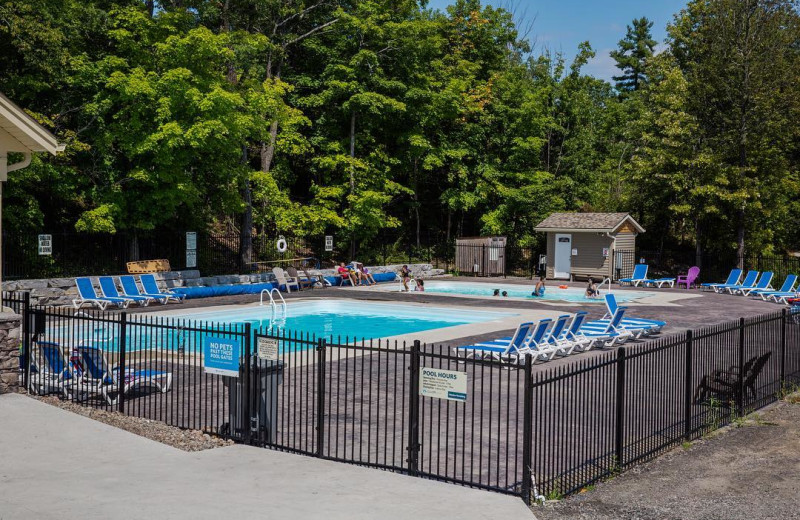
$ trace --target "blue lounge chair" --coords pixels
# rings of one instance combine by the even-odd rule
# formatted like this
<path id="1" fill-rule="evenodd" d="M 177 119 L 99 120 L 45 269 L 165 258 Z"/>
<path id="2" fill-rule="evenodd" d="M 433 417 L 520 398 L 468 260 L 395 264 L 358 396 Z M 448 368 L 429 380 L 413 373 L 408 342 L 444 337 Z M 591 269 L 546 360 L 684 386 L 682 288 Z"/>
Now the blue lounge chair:
<path id="1" fill-rule="evenodd" d="M 602 344 L 602 346 L 611 346 L 617 343 L 623 343 L 633 337 L 633 333 L 620 327 L 625 315 L 626 307 L 618 307 L 615 313 L 607 324 L 599 324 L 595 322 L 587 322 L 579 329 L 579 333 L 588 340 Z"/>
<path id="2" fill-rule="evenodd" d="M 76 349 L 80 357 L 82 370 L 78 384 L 81 391 L 101 394 L 110 405 L 116 405 L 119 398 L 119 384 L 120 372 L 119 367 L 111 367 L 102 351 L 96 347 L 86 346 L 81 346 Z M 132 388 L 153 387 L 162 393 L 166 393 L 171 389 L 172 379 L 172 372 L 138 369 L 126 369 L 122 387 L 124 393 L 128 393 Z"/>
<path id="3" fill-rule="evenodd" d="M 34 341 L 31 353 L 31 376 L 30 383 L 32 391 L 40 395 L 56 392 L 62 393 L 68 400 L 72 398 L 71 388 L 77 379 L 69 362 L 58 343 L 46 341 Z"/>
<path id="4" fill-rule="evenodd" d="M 163 291 L 159 289 L 157 282 L 153 274 L 142 274 L 139 278 L 145 294 L 153 295 L 157 294 L 160 295 L 167 296 L 169 301 L 183 302 L 186 296 L 186 295 L 169 291 Z"/>
<path id="5" fill-rule="evenodd" d="M 572 316 L 568 315 L 562 315 L 557 318 L 552 327 L 537 345 L 537 348 L 540 352 L 540 357 L 546 357 L 547 360 L 553 359 L 556 354 L 566 356 L 572 353 L 576 345 L 564 339 L 564 335 L 567 330 L 567 324 Z"/>
<path id="6" fill-rule="evenodd" d="M 734 285 L 738 284 L 742 274 L 742 269 L 736 268 L 731 270 L 731 271 L 727 279 L 724 283 L 701 283 L 701 289 L 704 290 L 710 289 L 716 292 L 716 288 L 720 286 L 727 286 Z"/>
<path id="7" fill-rule="evenodd" d="M 456 347 L 453 351 L 460 352 L 467 352 L 466 357 L 490 357 L 501 361 L 510 357 L 518 356 L 519 350 L 524 347 L 534 328 L 534 322 L 524 322 L 519 325 L 513 336 L 469 345 Z"/>
<path id="8" fill-rule="evenodd" d="M 143 306 L 147 306 L 152 300 L 152 298 L 143 296 L 132 296 L 128 295 L 124 296 L 119 293 L 113 277 L 109 276 L 100 276 L 99 281 L 101 291 L 106 298 L 120 298 L 128 300 L 132 303 L 135 302 Z"/>
<path id="9" fill-rule="evenodd" d="M 105 310 L 108 305 L 112 304 L 118 307 L 126 308 L 130 304 L 132 300 L 128 299 L 113 297 L 101 297 L 96 294 L 90 278 L 86 277 L 75 278 L 78 294 L 78 298 L 72 300 L 74 308 L 78 309 L 86 303 L 96 306 L 101 310 Z"/>
<path id="10" fill-rule="evenodd" d="M 644 281 L 647 280 L 647 276 L 648 264 L 636 264 L 633 272 L 630 278 L 619 279 L 620 284 L 626 283 L 633 286 L 637 286 Z"/>
<path id="11" fill-rule="evenodd" d="M 758 278 L 759 271 L 753 270 L 749 270 L 740 284 L 736 284 L 728 285 L 727 284 L 714 286 L 714 290 L 719 293 L 729 292 L 730 294 L 734 294 L 734 291 L 744 288 L 750 288 L 754 287 Z"/>
<path id="12" fill-rule="evenodd" d="M 594 341 L 588 339 L 579 332 L 586 320 L 588 313 L 584 311 L 579 311 L 574 316 L 570 326 L 560 335 L 560 340 L 572 344 L 574 349 L 576 348 L 580 351 L 588 350 L 593 342 Z"/>
<path id="13" fill-rule="evenodd" d="M 797 280 L 797 275 L 789 274 L 780 289 L 776 291 L 766 290 L 754 290 L 751 294 L 758 296 L 760 296 L 764 301 L 773 300 L 777 302 L 788 297 L 792 297 L 796 294 L 795 287 Z"/>
<path id="14" fill-rule="evenodd" d="M 643 330 L 646 334 L 650 334 L 658 332 L 667 324 L 663 321 L 632 317 L 623 319 L 621 323 L 622 326 L 631 330 L 639 329 Z M 616 312 L 619 307 L 614 293 L 608 293 L 603 296 L 607 307 L 607 313 L 601 320 L 595 320 L 596 323 L 607 323 Z"/>
<path id="15" fill-rule="evenodd" d="M 774 273 L 772 272 L 763 272 L 758 282 L 754 286 L 750 287 L 743 287 L 738 289 L 734 289 L 733 292 L 746 296 L 750 295 L 753 291 L 758 290 L 769 290 L 773 289 L 771 283 Z"/>
<path id="16" fill-rule="evenodd" d="M 167 304 L 169 300 L 168 295 L 158 294 L 149 294 L 140 292 L 134 276 L 132 275 L 125 275 L 119 277 L 123 292 L 123 296 L 131 298 L 144 297 L 150 298 L 152 300 L 158 301 L 163 304 Z"/>

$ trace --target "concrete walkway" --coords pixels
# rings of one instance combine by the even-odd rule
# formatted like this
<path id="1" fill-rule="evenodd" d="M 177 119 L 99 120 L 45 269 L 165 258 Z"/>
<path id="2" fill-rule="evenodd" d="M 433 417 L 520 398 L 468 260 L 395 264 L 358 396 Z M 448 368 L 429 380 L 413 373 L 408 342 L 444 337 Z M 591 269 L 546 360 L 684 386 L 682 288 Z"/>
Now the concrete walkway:
<path id="1" fill-rule="evenodd" d="M 267 518 L 344 520 L 384 518 L 418 520 L 432 518 L 531 520 L 533 515 L 518 498 L 383 471 L 247 446 L 234 446 L 193 453 L 184 452 L 20 395 L 1 395 L 0 400 L 0 519 L 129 518 Z"/>

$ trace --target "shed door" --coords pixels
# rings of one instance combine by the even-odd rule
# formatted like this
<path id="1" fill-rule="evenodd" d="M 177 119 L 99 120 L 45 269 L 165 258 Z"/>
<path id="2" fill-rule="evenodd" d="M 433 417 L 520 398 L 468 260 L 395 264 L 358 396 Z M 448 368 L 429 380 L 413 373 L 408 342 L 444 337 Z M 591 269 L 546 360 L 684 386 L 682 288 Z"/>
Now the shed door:
<path id="1" fill-rule="evenodd" d="M 570 234 L 556 234 L 555 237 L 554 262 L 554 277 L 561 279 L 569 279 L 571 272 L 571 266 L 572 238 Z"/>

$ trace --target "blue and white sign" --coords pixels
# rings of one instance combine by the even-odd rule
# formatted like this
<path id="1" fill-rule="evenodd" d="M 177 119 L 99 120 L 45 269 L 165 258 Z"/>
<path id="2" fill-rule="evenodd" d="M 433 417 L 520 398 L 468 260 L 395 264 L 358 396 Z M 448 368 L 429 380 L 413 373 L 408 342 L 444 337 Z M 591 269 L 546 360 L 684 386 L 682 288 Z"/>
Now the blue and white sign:
<path id="1" fill-rule="evenodd" d="M 204 337 L 203 349 L 204 373 L 215 374 L 237 378 L 239 377 L 240 355 L 240 343 L 238 340 L 229 338 L 209 337 Z"/>
<path id="2" fill-rule="evenodd" d="M 419 382 L 420 392 L 422 396 L 461 402 L 465 402 L 467 398 L 467 372 L 461 372 L 423 367 L 420 371 Z"/>

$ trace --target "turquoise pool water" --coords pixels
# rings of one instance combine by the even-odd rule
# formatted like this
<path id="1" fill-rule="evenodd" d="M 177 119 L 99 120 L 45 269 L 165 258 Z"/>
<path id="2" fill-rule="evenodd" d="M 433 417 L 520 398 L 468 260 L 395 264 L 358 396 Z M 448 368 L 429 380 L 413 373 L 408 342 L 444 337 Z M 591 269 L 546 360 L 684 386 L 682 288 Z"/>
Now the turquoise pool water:
<path id="1" fill-rule="evenodd" d="M 179 314 L 161 313 L 130 316 L 126 335 L 126 351 L 158 350 L 200 352 L 205 335 L 227 337 L 232 332 L 241 336 L 248 322 L 254 332 L 282 332 L 339 341 L 384 338 L 473 323 L 487 322 L 515 315 L 511 312 L 475 311 L 405 304 L 388 304 L 350 300 L 320 300 L 307 302 L 292 302 L 287 307 L 285 319 L 280 313 L 274 318 L 270 306 L 240 307 L 193 311 Z M 93 345 L 111 352 L 118 350 L 120 341 L 118 326 L 111 324 L 97 324 L 77 321 L 70 326 L 51 329 L 42 339 L 67 344 Z M 219 329 L 214 335 L 191 329 Z M 307 344 L 295 348 L 308 348 Z"/>
<path id="2" fill-rule="evenodd" d="M 529 286 L 510 284 L 501 284 L 486 282 L 467 282 L 430 280 L 425 283 L 425 293 L 444 294 L 496 298 L 493 294 L 496 289 L 501 293 L 505 290 L 510 298 L 533 300 L 558 301 L 582 303 L 603 303 L 603 298 L 591 299 L 586 297 L 584 288 L 574 288 L 560 289 L 552 283 L 547 285 L 544 297 L 533 297 L 531 294 L 535 285 L 533 281 Z M 651 292 L 622 290 L 616 289 L 613 292 L 618 302 L 626 302 L 655 295 Z M 397 286 L 392 286 L 389 290 L 398 290 Z M 605 291 L 601 289 L 601 296 Z"/>

